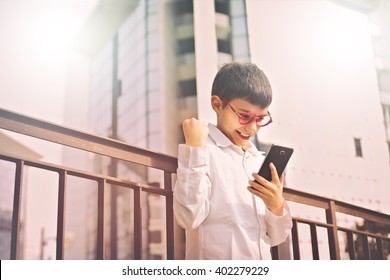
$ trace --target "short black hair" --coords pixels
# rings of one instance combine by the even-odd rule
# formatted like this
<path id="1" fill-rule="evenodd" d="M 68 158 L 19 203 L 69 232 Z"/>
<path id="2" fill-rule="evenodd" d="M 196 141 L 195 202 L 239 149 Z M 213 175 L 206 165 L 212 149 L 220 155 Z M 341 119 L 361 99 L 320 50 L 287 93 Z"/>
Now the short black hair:
<path id="1" fill-rule="evenodd" d="M 265 108 L 271 104 L 272 100 L 272 89 L 268 79 L 264 72 L 258 68 L 255 64 L 248 62 L 240 63 L 242 62 L 231 62 L 223 65 L 218 72 L 213 82 L 212 89 L 212 95 L 223 97 L 228 101 L 230 101 L 236 98 L 241 98 L 255 105 Z"/>

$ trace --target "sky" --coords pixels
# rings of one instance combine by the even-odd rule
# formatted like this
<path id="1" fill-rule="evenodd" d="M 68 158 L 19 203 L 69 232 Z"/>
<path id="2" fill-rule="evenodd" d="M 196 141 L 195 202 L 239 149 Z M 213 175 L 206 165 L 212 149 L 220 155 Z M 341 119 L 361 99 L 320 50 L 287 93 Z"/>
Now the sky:
<path id="1" fill-rule="evenodd" d="M 64 124 L 64 100 L 67 64 L 71 50 L 72 38 L 76 35 L 78 30 L 92 10 L 98 0 L 36 0 L 32 1 L 24 0 L 0 0 L 0 107 L 19 113 L 60 124 Z M 38 144 L 32 142 L 29 146 L 50 160 L 60 155 L 55 148 L 49 153 Z"/>
<path id="2" fill-rule="evenodd" d="M 0 0 L 0 107 L 15 112 L 60 124 L 64 124 L 64 99 L 67 65 L 71 49 L 72 38 L 91 12 L 98 0 Z M 28 245 L 26 254 L 30 258 L 38 258 L 39 250 L 37 240 L 40 240 L 40 227 L 46 227 L 45 236 L 51 241 L 55 235 L 55 228 L 56 210 L 56 203 L 57 189 L 49 186 L 56 186 L 57 176 L 29 168 L 29 183 L 25 190 L 29 198 L 28 210 L 26 212 L 28 233 L 27 238 Z M 42 145 L 42 141 L 31 139 L 24 141 L 27 137 L 11 133 L 12 137 L 21 141 L 41 155 L 43 161 L 52 162 L 61 162 L 61 149 L 54 144 Z M 54 250 L 55 242 L 49 242 L 45 249 L 45 256 L 54 256 Z M 44 175 L 46 184 L 40 184 Z M 43 193 L 45 200 L 40 199 Z"/>
<path id="3" fill-rule="evenodd" d="M 0 56 L 0 103 L 3 108 L 44 119 L 49 119 L 54 122 L 63 123 L 63 97 L 65 89 L 65 74 L 69 47 L 72 39 L 97 1 L 93 0 L 36 0 L 32 1 L 24 0 L 1 0 L 0 5 L 0 43 L 1 47 Z"/>

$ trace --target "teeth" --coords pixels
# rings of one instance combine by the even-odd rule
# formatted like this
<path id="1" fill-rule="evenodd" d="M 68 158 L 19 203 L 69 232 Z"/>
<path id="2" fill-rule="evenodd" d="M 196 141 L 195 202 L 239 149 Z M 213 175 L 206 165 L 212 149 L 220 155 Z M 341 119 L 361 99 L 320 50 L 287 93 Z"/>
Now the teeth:
<path id="1" fill-rule="evenodd" d="M 242 134 L 244 133 L 239 132 L 242 136 L 246 137 L 250 137 L 250 135 Z"/>

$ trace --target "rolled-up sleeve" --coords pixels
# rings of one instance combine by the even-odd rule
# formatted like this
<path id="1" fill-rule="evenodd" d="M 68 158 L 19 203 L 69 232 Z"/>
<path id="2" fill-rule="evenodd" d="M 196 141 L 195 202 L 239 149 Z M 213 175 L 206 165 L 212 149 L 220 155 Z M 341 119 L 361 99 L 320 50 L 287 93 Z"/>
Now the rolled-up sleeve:
<path id="1" fill-rule="evenodd" d="M 207 147 L 194 148 L 183 145 L 179 145 L 178 154 L 178 159 L 177 180 L 174 189 L 174 197 L 173 206 L 175 217 L 179 225 L 186 229 L 194 229 L 198 227 L 208 215 L 209 211 L 209 198 L 211 185 L 209 177 L 209 165 L 210 155 Z"/>
<path id="2" fill-rule="evenodd" d="M 270 245 L 275 246 L 280 244 L 284 242 L 288 236 L 292 227 L 292 222 L 291 213 L 289 207 L 284 200 L 283 211 L 283 216 L 278 216 L 273 213 L 268 209 L 266 209 L 267 234 L 270 239 Z"/>

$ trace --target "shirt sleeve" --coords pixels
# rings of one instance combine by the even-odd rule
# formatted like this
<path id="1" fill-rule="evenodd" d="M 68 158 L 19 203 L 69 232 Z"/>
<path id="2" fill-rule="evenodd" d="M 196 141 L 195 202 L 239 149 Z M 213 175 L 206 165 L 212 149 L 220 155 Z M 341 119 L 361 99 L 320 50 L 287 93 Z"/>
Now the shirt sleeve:
<path id="1" fill-rule="evenodd" d="M 173 206 L 175 217 L 179 225 L 186 229 L 194 229 L 198 227 L 208 215 L 209 211 L 209 198 L 211 185 L 209 177 L 209 163 L 210 155 L 208 147 L 191 147 L 181 144 L 178 151 L 178 159 L 177 180 L 174 189 L 174 194 Z"/>
<path id="2" fill-rule="evenodd" d="M 292 221 L 290 209 L 286 202 L 284 200 L 283 211 L 283 216 L 278 216 L 273 213 L 267 208 L 266 209 L 267 234 L 270 239 L 270 245 L 275 246 L 280 244 L 284 242 L 288 236 L 292 227 Z"/>

